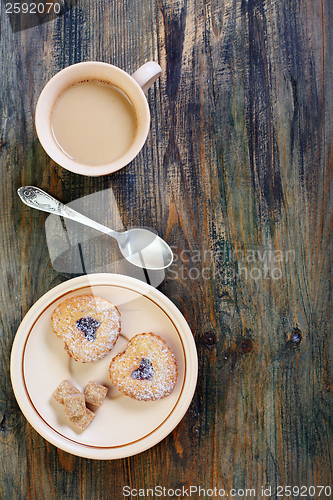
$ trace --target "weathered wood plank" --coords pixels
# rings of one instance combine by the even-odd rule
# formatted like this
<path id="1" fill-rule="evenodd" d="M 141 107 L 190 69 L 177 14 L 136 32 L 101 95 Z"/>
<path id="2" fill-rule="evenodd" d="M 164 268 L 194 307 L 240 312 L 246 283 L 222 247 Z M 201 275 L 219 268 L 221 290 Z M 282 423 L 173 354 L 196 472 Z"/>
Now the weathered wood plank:
<path id="1" fill-rule="evenodd" d="M 325 193 L 332 191 L 331 151 L 332 123 L 331 116 L 332 104 L 327 92 L 332 85 L 331 78 L 325 78 L 324 59 L 331 58 L 325 35 L 329 30 L 329 5 L 304 3 L 250 2 L 225 4 L 224 30 L 210 40 L 213 84 L 211 89 L 215 126 L 215 135 L 220 157 L 220 186 L 225 205 L 229 242 L 236 253 L 232 265 L 237 269 L 234 287 L 235 303 L 241 335 L 249 335 L 256 347 L 251 360 L 238 363 L 235 379 L 240 387 L 237 406 L 243 415 L 235 431 L 240 448 L 238 465 L 228 481 L 243 488 L 248 477 L 258 490 L 260 484 L 287 485 L 331 484 L 331 466 L 330 460 L 322 461 L 320 457 L 329 457 L 332 443 L 327 437 L 327 430 L 331 425 L 328 408 L 333 408 L 324 368 L 326 356 L 330 357 L 325 347 L 331 326 L 331 302 L 332 208 Z M 224 55 L 229 79 L 222 73 L 216 52 Z M 261 262 L 258 252 L 262 254 L 270 249 L 271 253 Z M 231 35 L 237 39 L 237 45 L 229 42 Z"/>

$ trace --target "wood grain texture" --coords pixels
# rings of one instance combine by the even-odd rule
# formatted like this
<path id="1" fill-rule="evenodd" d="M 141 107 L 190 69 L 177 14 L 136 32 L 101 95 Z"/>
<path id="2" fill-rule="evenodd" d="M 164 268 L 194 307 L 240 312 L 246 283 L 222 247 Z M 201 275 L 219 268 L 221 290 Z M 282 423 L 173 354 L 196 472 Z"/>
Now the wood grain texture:
<path id="1" fill-rule="evenodd" d="M 81 0 L 56 20 L 14 34 L 1 3 L 0 108 L 1 272 L 0 499 L 121 499 L 123 485 L 145 489 L 160 485 L 173 489 L 196 485 L 205 488 L 254 488 L 260 500 L 262 487 L 272 487 L 272 498 L 276 498 L 276 486 L 332 485 L 333 436 L 332 238 L 333 148 L 333 8 L 331 0 L 126 0 Z M 92 193 L 112 188 L 123 226 L 142 225 L 153 227 L 172 245 L 176 258 L 159 288 L 180 308 L 194 333 L 199 357 L 199 379 L 194 399 L 184 419 L 165 440 L 140 455 L 117 461 L 94 461 L 75 457 L 55 448 L 36 433 L 21 414 L 12 391 L 9 370 L 10 350 L 15 333 L 26 312 L 45 292 L 76 273 L 56 271 L 50 262 L 45 233 L 45 216 L 22 205 L 15 191 L 20 185 L 37 185 L 66 203 Z M 131 165 L 110 176 L 90 179 L 67 172 L 48 158 L 38 141 L 33 123 L 36 102 L 44 84 L 59 70 L 78 61 L 99 60 L 116 64 L 130 73 L 150 58 L 159 62 L 164 73 L 147 95 L 153 120 L 146 145 Z M 96 266 L 103 261 L 103 246 L 95 245 Z"/>

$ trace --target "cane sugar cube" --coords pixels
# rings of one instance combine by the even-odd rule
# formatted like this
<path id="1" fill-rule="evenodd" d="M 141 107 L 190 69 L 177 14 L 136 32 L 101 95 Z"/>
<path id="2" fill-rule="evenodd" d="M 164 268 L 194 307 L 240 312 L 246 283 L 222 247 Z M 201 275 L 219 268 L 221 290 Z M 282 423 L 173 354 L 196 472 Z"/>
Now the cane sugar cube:
<path id="1" fill-rule="evenodd" d="M 80 417 L 84 415 L 86 410 L 85 399 L 84 394 L 80 393 L 81 394 L 75 394 L 65 397 L 64 400 L 65 414 L 67 418 L 78 417 Z"/>
<path id="2" fill-rule="evenodd" d="M 86 402 L 99 407 L 102 403 L 105 398 L 108 391 L 108 388 L 95 382 L 90 381 L 87 386 L 84 392 Z"/>
<path id="3" fill-rule="evenodd" d="M 62 404 L 64 404 L 64 398 L 74 394 L 79 394 L 80 392 L 78 389 L 72 386 L 66 381 L 64 380 L 53 393 L 52 396 L 56 401 Z"/>
<path id="4" fill-rule="evenodd" d="M 82 430 L 85 430 L 91 422 L 94 419 L 95 415 L 92 411 L 87 408 L 86 407 L 84 415 L 80 417 L 73 417 L 69 419 L 78 427 Z"/>

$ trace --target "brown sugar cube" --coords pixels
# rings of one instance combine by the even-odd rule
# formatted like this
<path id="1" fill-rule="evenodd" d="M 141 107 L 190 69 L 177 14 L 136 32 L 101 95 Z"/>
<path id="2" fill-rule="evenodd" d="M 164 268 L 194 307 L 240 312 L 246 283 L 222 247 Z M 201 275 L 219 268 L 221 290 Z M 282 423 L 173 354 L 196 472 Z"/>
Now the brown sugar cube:
<path id="1" fill-rule="evenodd" d="M 90 381 L 87 386 L 84 392 L 85 400 L 86 402 L 94 405 L 100 407 L 108 391 L 108 388 L 95 382 Z"/>
<path id="2" fill-rule="evenodd" d="M 80 393 L 64 397 L 63 402 L 64 400 L 65 414 L 67 418 L 70 418 L 77 417 L 81 417 L 85 414 L 86 408 L 85 403 L 85 399 L 84 394 Z"/>
<path id="3" fill-rule="evenodd" d="M 85 430 L 91 422 L 94 419 L 95 415 L 92 411 L 87 408 L 86 407 L 85 413 L 83 416 L 79 417 L 73 417 L 69 419 L 78 427 L 82 430 Z"/>
<path id="4" fill-rule="evenodd" d="M 67 382 L 64 380 L 53 393 L 52 396 L 55 400 L 62 404 L 64 404 L 63 398 L 74 394 L 79 394 L 80 392 L 78 389 L 72 386 Z"/>

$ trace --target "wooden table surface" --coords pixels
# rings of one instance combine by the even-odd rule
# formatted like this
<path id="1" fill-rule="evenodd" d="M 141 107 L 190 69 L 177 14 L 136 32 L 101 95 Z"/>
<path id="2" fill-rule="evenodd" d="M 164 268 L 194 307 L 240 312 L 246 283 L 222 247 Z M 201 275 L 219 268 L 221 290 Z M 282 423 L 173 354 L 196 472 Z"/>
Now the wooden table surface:
<path id="1" fill-rule="evenodd" d="M 1 166 L 0 255 L 1 259 L 0 498 L 5 500 L 161 498 L 222 498 L 223 491 L 232 498 L 330 498 L 332 483 L 333 432 L 332 248 L 333 240 L 333 2 L 327 0 L 66 0 L 61 13 L 48 21 L 42 15 L 8 14 L 5 0 L 1 2 L 0 156 Z M 10 352 L 18 326 L 32 305 L 47 291 L 74 276 L 99 270 L 114 271 L 112 259 L 105 259 L 105 247 L 99 243 L 87 249 L 88 269 L 79 269 L 71 262 L 51 260 L 45 222 L 48 215 L 24 206 L 15 192 L 22 185 L 37 185 L 65 203 L 103 192 L 113 193 L 121 225 L 153 227 L 174 249 L 175 261 L 157 287 L 180 309 L 192 330 L 198 351 L 199 371 L 195 396 L 183 420 L 163 441 L 140 454 L 119 460 L 92 460 L 73 456 L 46 442 L 25 419 L 15 399 L 10 378 Z M 90 178 L 71 173 L 54 163 L 41 147 L 33 124 L 37 99 L 46 82 L 63 67 L 89 59 L 112 63 L 131 73 L 149 59 L 159 62 L 163 74 L 146 95 L 152 114 L 150 134 L 142 151 L 128 166 L 110 176 Z M 94 214 L 102 221 L 114 222 L 106 209 Z"/>

